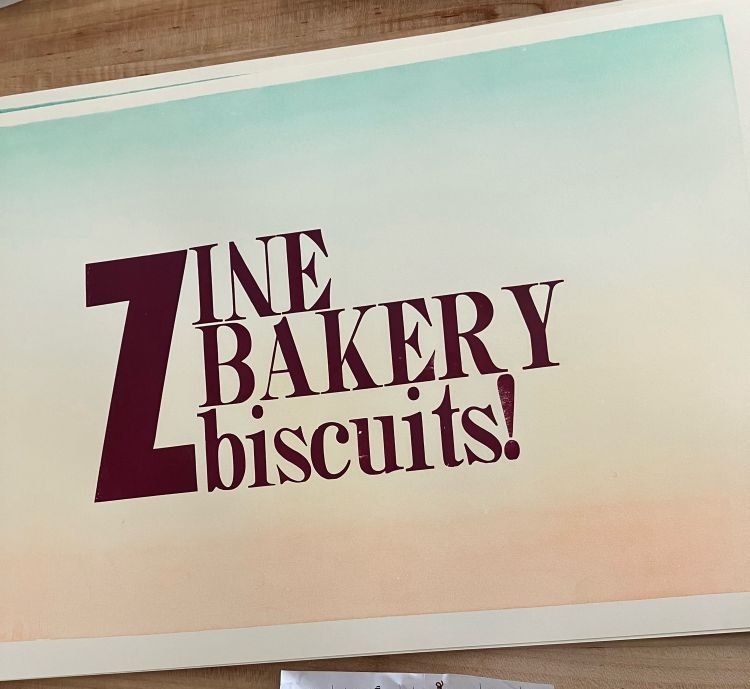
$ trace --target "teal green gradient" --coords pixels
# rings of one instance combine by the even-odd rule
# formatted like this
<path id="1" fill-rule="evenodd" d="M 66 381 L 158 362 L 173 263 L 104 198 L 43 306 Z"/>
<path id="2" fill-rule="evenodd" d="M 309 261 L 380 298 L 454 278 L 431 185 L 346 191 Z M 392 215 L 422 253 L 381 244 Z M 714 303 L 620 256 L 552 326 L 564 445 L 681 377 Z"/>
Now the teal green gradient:
<path id="1" fill-rule="evenodd" d="M 631 107 L 634 90 L 640 97 L 651 99 L 655 117 L 663 104 L 688 105 L 690 85 L 710 75 L 710 83 L 701 84 L 701 96 L 724 94 L 732 80 L 722 18 L 717 16 L 626 29 L 390 68 L 127 109 L 115 112 L 27 125 L 0 132 L 0 141 L 5 182 L 39 176 L 41 161 L 49 173 L 93 166 L 106 166 L 115 154 L 119 165 L 141 166 L 146 160 L 165 164 L 193 163 L 199 158 L 218 160 L 240 156 L 273 157 L 283 154 L 283 145 L 295 146 L 310 137 L 322 138 L 336 145 L 366 130 L 376 139 L 383 135 L 423 138 L 431 126 L 431 136 L 471 136 L 464 123 L 483 121 L 502 130 L 575 114 L 577 127 L 598 126 L 601 116 L 616 117 L 619 109 Z"/>

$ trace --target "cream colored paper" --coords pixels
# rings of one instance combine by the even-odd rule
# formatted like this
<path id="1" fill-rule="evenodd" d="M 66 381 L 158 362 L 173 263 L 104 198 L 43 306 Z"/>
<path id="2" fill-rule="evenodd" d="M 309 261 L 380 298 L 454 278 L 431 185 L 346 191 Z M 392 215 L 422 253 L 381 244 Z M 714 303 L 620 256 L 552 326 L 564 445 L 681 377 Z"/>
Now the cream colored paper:
<path id="1" fill-rule="evenodd" d="M 86 102 L 87 88 L 67 90 L 62 104 L 18 110 L 18 99 L 0 100 L 0 165 L 2 177 L 3 447 L 0 468 L 0 677 L 12 678 L 420 650 L 726 631 L 748 628 L 747 334 L 747 188 L 742 147 L 748 112 L 747 6 L 738 2 L 649 3 L 644 1 L 433 37 L 273 60 L 226 79 L 170 85 L 156 91 L 122 94 L 114 84 Z M 233 241 L 249 256 L 258 236 L 321 227 L 330 255 L 318 265 L 333 282 L 335 308 L 424 296 L 438 325 L 435 295 L 475 289 L 492 295 L 498 309 L 492 348 L 516 378 L 516 460 L 370 478 L 353 471 L 340 480 L 208 493 L 200 419 L 203 389 L 194 264 L 186 271 L 158 423 L 157 448 L 191 442 L 198 450 L 199 490 L 190 494 L 108 502 L 93 502 L 126 305 L 85 306 L 85 265 L 218 243 L 217 256 Z M 403 386 L 262 404 L 268 429 L 388 414 L 400 419 L 420 409 L 430 424 L 443 387 L 429 381 L 414 405 Z M 528 334 L 504 286 L 560 279 L 548 321 L 550 350 L 561 366 L 528 371 Z M 509 440 L 494 377 L 472 373 L 452 384 L 460 405 L 493 403 L 503 443 Z M 255 128 L 245 140 L 231 107 L 278 94 L 283 87 L 293 102 L 260 127 L 257 105 L 239 111 Z M 222 416 L 221 431 L 248 435 L 260 428 L 247 404 Z M 376 361 L 388 354 L 384 327 L 370 323 L 361 351 Z M 292 322 L 307 350 L 321 341 L 313 314 L 298 314 Z M 431 60 L 475 59 L 464 79 L 447 80 Z M 389 66 L 424 70 L 404 88 L 388 91 Z M 295 106 L 295 84 L 316 95 L 344 74 L 353 91 L 338 87 Z M 484 68 L 492 77 L 471 97 L 433 87 L 477 84 Z M 418 94 L 414 119 L 387 116 L 409 94 Z M 388 108 L 362 109 L 368 95 L 386 88 Z M 440 463 L 439 430 L 431 428 L 427 453 Z M 269 329 L 257 328 L 257 354 L 270 353 Z M 479 112 L 486 94 L 513 101 Z M 439 324 L 423 342 L 440 347 Z M 601 34 L 643 26 L 639 35 Z M 228 302 L 226 281 L 216 297 Z"/>

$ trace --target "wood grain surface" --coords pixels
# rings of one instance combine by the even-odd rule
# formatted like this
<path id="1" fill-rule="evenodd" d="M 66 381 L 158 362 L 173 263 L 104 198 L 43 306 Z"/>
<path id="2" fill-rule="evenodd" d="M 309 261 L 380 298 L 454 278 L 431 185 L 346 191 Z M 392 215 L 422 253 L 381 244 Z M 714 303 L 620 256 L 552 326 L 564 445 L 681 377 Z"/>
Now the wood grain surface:
<path id="1" fill-rule="evenodd" d="M 25 0 L 0 11 L 0 95 L 254 58 L 427 33 L 592 4 L 600 4 L 606 0 L 496 0 L 488 2 L 461 0 L 138 0 Z"/>
<path id="2" fill-rule="evenodd" d="M 431 653 L 277 664 L 184 670 L 100 677 L 88 677 L 0 683 L 6 689 L 279 689 L 279 669 L 399 672 L 455 673 L 551 683 L 558 689 L 747 689 L 750 685 L 750 646 L 747 635 L 718 636 L 634 641 L 595 644 Z"/>
<path id="3" fill-rule="evenodd" d="M 496 0 L 489 2 L 462 0 L 249 0 L 24 0 L 19 4 L 0 10 L 0 95 L 253 58 L 433 32 L 598 3 L 607 0 Z M 301 669 L 461 673 L 552 683 L 559 689 L 750 689 L 750 634 L 578 645 L 434 653 L 320 661 L 284 665 Z M 184 689 L 251 687 L 261 689 L 278 688 L 279 664 L 98 677 L 60 679 L 5 683 L 6 689 L 59 688 L 134 689 L 144 687 Z"/>

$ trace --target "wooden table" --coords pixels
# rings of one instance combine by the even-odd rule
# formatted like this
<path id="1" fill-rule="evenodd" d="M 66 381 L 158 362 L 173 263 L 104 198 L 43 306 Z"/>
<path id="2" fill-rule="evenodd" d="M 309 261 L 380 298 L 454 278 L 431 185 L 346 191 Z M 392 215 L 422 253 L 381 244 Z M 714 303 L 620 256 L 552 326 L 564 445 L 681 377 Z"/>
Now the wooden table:
<path id="1" fill-rule="evenodd" d="M 598 0 L 492 0 L 485 2 L 462 0 L 194 0 L 27 0 L 0 11 L 0 95 L 149 73 L 431 32 L 603 2 Z M 465 673 L 553 683 L 560 689 L 705 689 L 750 687 L 750 634 L 713 637 L 442 653 L 306 662 L 299 666 L 310 669 Z M 107 688 L 166 687 L 249 687 L 267 689 L 278 686 L 278 664 L 129 675 L 7 683 L 6 687 L 102 687 Z"/>

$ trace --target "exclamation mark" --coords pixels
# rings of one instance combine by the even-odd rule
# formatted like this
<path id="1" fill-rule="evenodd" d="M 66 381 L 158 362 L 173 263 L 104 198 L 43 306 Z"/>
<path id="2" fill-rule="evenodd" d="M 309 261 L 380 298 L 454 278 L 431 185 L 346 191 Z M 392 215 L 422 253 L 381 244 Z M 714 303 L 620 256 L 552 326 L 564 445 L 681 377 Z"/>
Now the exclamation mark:
<path id="1" fill-rule="evenodd" d="M 513 376 L 509 374 L 504 374 L 499 377 L 497 383 L 499 397 L 510 439 L 504 444 L 504 451 L 505 455 L 508 460 L 516 460 L 520 455 L 520 447 L 518 442 L 513 439 L 514 416 L 515 402 L 515 384 Z"/>

